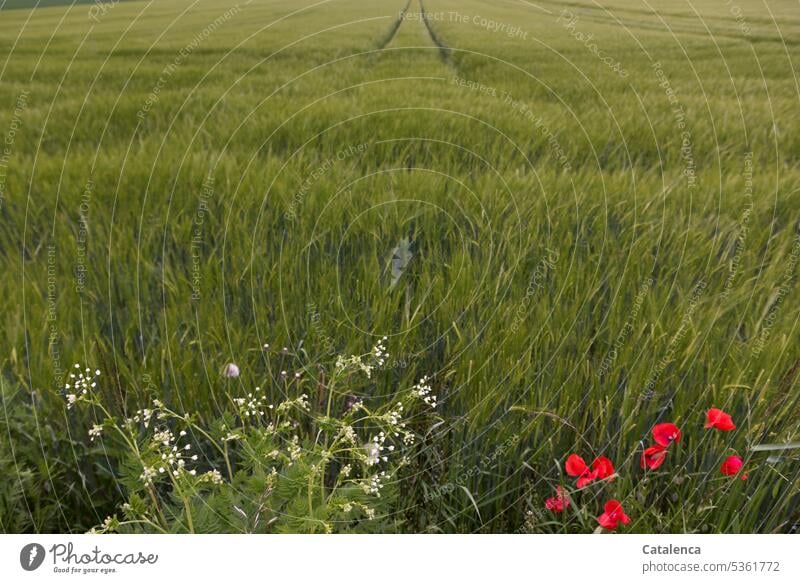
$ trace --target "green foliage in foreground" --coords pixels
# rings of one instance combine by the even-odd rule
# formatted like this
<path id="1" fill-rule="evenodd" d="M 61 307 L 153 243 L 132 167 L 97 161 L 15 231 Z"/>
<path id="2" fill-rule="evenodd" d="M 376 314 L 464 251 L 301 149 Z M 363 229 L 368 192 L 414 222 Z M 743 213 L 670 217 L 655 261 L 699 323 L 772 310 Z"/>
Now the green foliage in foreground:
<path id="1" fill-rule="evenodd" d="M 0 529 L 12 532 L 80 532 L 95 528 L 174 530 L 196 530 L 368 530 L 418 532 L 592 532 L 605 499 L 621 499 L 632 520 L 627 532 L 794 532 L 800 519 L 799 425 L 800 124 L 796 79 L 796 2 L 740 0 L 738 15 L 725 2 L 664 0 L 654 11 L 628 0 L 603 8 L 592 2 L 562 4 L 428 0 L 426 26 L 419 1 L 385 1 L 165 1 L 112 3 L 95 23 L 83 7 L 2 11 L 0 24 L 0 132 L 0 219 L 2 401 L 0 419 Z M 323 460 L 352 394 L 382 416 L 425 375 L 432 375 L 438 416 L 414 428 L 420 444 L 379 502 L 336 484 L 340 460 Z M 195 476 L 154 483 L 155 502 L 140 479 L 155 429 L 125 424 L 159 400 L 174 436 L 185 430 L 199 458 Z M 298 426 L 277 438 L 245 423 L 234 401 L 258 388 L 274 406 L 309 394 L 309 411 L 293 410 Z M 386 334 L 391 355 L 382 372 L 342 384 L 333 399 L 319 399 L 340 355 L 357 354 Z M 562 465 L 572 452 L 611 457 L 619 475 L 575 493 Z M 662 467 L 645 475 L 638 463 L 653 424 L 674 421 L 685 434 Z M 96 401 L 66 409 L 64 388 L 75 361 L 103 371 Z M 703 431 L 704 412 L 713 405 L 731 413 L 739 427 L 730 433 Z M 743 456 L 749 480 L 731 480 L 718 472 L 725 456 Z M 572 505 L 562 516 L 543 510 L 558 484 L 569 489 Z M 294 435 L 304 456 L 291 467 L 286 459 Z M 514 23 L 525 36 L 493 30 L 491 23 Z M 242 371 L 238 378 L 222 377 L 223 365 L 233 360 Z M 242 439 L 226 442 L 223 426 L 245 429 Z M 356 425 L 360 442 L 380 430 Z M 599 61 L 593 43 L 621 67 Z M 289 391 L 283 372 L 303 379 Z M 275 463 L 265 456 L 273 445 L 281 453 Z M 103 439 L 88 435 L 102 424 Z"/>

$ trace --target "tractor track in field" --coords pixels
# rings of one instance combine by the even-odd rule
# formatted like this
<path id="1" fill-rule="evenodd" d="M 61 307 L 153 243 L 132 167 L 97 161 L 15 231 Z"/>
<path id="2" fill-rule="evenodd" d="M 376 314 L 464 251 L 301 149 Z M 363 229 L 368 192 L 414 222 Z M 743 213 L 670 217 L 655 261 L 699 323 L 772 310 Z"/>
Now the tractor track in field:
<path id="1" fill-rule="evenodd" d="M 381 50 L 387 47 L 395 37 L 399 29 L 402 24 L 404 15 L 407 13 L 411 5 L 412 0 L 408 0 L 405 7 L 401 10 L 387 33 L 378 45 L 378 50 Z"/>
<path id="2" fill-rule="evenodd" d="M 446 65 L 453 66 L 451 55 L 451 50 L 441 39 L 432 25 L 427 13 L 423 1 L 419 0 L 420 18 L 424 25 L 429 38 L 438 51 L 440 58 Z M 383 50 L 394 40 L 404 20 L 404 15 L 408 13 L 413 0 L 408 0 L 405 6 L 400 12 L 385 35 L 378 44 L 378 50 Z"/>
<path id="3" fill-rule="evenodd" d="M 434 45 L 438 48 L 441 60 L 447 65 L 453 66 L 451 50 L 441 39 L 437 34 L 429 19 L 422 0 L 419 0 L 420 10 L 423 22 L 430 38 Z"/>

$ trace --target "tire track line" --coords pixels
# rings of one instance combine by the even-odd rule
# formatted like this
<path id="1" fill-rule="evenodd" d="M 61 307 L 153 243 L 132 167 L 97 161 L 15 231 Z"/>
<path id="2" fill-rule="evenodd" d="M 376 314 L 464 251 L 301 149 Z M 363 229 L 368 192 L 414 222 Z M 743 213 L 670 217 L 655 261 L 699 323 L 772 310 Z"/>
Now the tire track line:
<path id="1" fill-rule="evenodd" d="M 441 39 L 436 32 L 429 20 L 427 11 L 425 9 L 423 1 L 419 0 L 420 10 L 422 16 L 422 20 L 425 25 L 429 36 L 434 45 L 439 49 L 439 53 L 442 60 L 446 65 L 454 66 L 452 60 L 451 50 Z"/>
<path id="2" fill-rule="evenodd" d="M 404 15 L 408 12 L 412 0 L 408 0 L 405 7 L 400 11 L 387 33 L 378 45 L 378 49 L 381 50 L 387 47 L 395 37 L 404 19 Z"/>

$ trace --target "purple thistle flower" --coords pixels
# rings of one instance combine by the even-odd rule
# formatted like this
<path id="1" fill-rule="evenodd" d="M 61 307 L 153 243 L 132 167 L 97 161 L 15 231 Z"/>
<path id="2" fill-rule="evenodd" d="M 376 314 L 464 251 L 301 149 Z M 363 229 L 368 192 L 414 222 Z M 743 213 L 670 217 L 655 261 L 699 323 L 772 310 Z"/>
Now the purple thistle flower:
<path id="1" fill-rule="evenodd" d="M 238 366 L 234 363 L 228 363 L 225 368 L 223 372 L 223 376 L 230 378 L 237 378 L 240 374 L 240 370 Z"/>

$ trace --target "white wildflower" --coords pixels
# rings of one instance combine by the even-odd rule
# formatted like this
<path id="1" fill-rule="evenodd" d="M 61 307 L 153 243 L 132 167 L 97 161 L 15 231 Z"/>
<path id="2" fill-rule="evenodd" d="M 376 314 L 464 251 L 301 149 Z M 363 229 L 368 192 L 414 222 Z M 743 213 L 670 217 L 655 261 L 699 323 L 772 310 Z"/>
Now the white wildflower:
<path id="1" fill-rule="evenodd" d="M 97 386 L 96 379 L 100 372 L 98 369 L 93 375 L 89 368 L 86 368 L 84 372 L 80 372 L 80 365 L 76 364 L 74 366 L 75 372 L 69 374 L 70 381 L 64 385 L 65 397 L 67 401 L 67 408 L 71 409 L 76 403 L 90 399 Z"/>
<path id="2" fill-rule="evenodd" d="M 205 473 L 201 478 L 203 481 L 207 481 L 217 485 L 223 482 L 222 476 L 218 470 L 215 469 Z"/>
<path id="3" fill-rule="evenodd" d="M 432 389 L 429 380 L 429 376 L 423 376 L 412 389 L 412 395 L 416 396 L 423 400 L 428 405 L 432 408 L 436 408 L 437 404 L 437 397 L 431 394 Z"/>
<path id="4" fill-rule="evenodd" d="M 100 425 L 94 424 L 92 428 L 89 430 L 88 435 L 90 436 L 90 440 L 93 441 L 96 440 L 94 439 L 101 436 L 103 431 L 103 427 Z"/>
<path id="5" fill-rule="evenodd" d="M 140 480 L 146 485 L 153 485 L 153 480 L 156 476 L 158 472 L 154 467 L 148 466 L 143 467 L 143 472 L 140 476 Z"/>
<path id="6" fill-rule="evenodd" d="M 365 461 L 368 466 L 372 466 L 380 462 L 380 455 L 381 447 L 376 441 L 366 443 L 368 444 L 363 445 L 366 452 L 366 459 Z"/>

